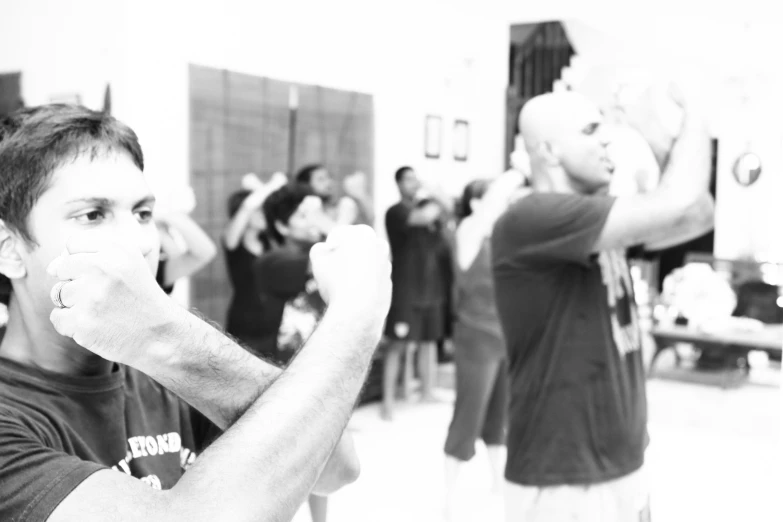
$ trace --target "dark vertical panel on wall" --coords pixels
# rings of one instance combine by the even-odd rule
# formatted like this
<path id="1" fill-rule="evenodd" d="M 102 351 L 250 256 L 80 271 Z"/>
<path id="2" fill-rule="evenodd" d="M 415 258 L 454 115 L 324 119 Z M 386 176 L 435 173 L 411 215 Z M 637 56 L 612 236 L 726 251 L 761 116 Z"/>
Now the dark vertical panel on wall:
<path id="1" fill-rule="evenodd" d="M 199 66 L 190 66 L 190 157 L 191 179 L 198 202 L 193 217 L 218 244 L 227 220 L 226 202 L 230 194 L 239 188 L 242 175 L 253 171 L 265 180 L 275 171 L 285 171 L 287 167 L 289 128 L 289 91 L 293 83 Z M 299 102 L 295 168 L 310 162 L 324 162 L 338 178 L 358 170 L 365 172 L 372 183 L 373 175 L 373 104 L 371 95 L 298 84 Z M 222 252 L 215 261 L 192 278 L 191 304 L 211 319 L 223 324 L 231 293 Z"/>

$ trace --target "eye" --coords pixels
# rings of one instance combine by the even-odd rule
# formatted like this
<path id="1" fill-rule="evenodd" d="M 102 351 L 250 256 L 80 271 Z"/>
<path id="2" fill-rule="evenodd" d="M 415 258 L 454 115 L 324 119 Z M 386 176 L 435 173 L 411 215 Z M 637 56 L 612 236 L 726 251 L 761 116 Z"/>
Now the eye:
<path id="1" fill-rule="evenodd" d="M 93 223 L 97 222 L 105 217 L 104 211 L 100 209 L 94 209 L 76 216 L 75 219 L 81 223 Z"/>
<path id="2" fill-rule="evenodd" d="M 152 221 L 153 217 L 153 211 L 150 209 L 140 209 L 137 213 L 137 214 L 139 218 L 140 222 L 146 223 Z"/>
<path id="3" fill-rule="evenodd" d="M 598 129 L 599 125 L 598 123 L 592 123 L 583 129 L 583 133 L 586 135 L 591 135 L 595 133 Z"/>

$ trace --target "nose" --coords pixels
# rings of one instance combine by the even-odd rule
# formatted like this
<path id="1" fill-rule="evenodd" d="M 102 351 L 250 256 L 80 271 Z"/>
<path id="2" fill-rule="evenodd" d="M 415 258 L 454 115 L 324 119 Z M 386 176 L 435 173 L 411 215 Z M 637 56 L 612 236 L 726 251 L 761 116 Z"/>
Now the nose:
<path id="1" fill-rule="evenodd" d="M 609 135 L 606 131 L 603 126 L 599 126 L 598 131 L 597 129 L 599 142 L 602 147 L 607 148 L 610 144 L 610 139 Z"/>
<path id="2" fill-rule="evenodd" d="M 111 232 L 113 240 L 121 242 L 127 247 L 133 250 L 138 250 L 144 257 L 148 257 L 152 253 L 160 250 L 160 233 L 157 227 L 151 222 L 140 222 L 133 213 L 126 216 L 118 217 L 116 221 L 116 225 Z"/>

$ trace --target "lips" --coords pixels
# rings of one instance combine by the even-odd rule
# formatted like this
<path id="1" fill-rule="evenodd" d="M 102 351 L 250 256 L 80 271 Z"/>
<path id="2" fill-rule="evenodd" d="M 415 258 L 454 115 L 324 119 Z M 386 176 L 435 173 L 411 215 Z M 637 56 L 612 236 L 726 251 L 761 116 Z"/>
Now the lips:
<path id="1" fill-rule="evenodd" d="M 610 173 L 613 173 L 615 169 L 615 165 L 613 161 L 607 157 L 603 157 L 601 160 L 602 162 Z"/>

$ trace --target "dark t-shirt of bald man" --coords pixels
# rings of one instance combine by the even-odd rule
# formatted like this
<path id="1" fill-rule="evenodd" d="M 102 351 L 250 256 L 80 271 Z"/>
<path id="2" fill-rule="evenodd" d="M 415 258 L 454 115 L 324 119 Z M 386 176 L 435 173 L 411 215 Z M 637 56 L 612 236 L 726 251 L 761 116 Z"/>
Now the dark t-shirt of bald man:
<path id="1" fill-rule="evenodd" d="M 647 443 L 645 383 L 640 346 L 640 335 L 630 273 L 623 250 L 591 253 L 614 203 L 614 197 L 545 193 L 533 193 L 517 202 L 497 221 L 492 238 L 493 264 L 497 306 L 507 343 L 511 389 L 506 480 L 526 487 L 600 483 L 628 475 L 642 466 Z"/>

